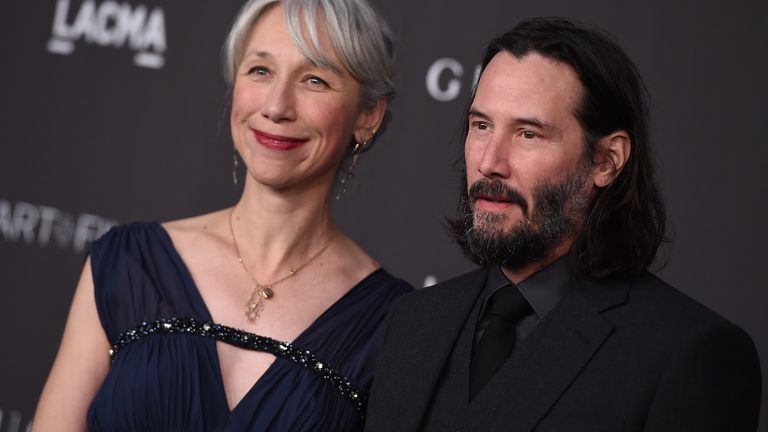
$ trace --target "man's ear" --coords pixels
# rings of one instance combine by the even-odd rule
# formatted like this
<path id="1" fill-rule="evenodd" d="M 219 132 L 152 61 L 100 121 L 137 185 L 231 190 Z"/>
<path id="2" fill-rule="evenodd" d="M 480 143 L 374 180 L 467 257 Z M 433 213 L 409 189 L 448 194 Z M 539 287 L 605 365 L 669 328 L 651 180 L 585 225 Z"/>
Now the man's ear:
<path id="1" fill-rule="evenodd" d="M 381 97 L 374 106 L 368 108 L 364 108 L 360 113 L 355 125 L 354 134 L 355 141 L 359 143 L 364 143 L 370 140 L 375 134 L 382 122 L 387 108 L 387 103 L 386 98 Z"/>
<path id="2" fill-rule="evenodd" d="M 600 139 L 595 157 L 596 157 L 595 163 L 592 169 L 592 175 L 595 186 L 600 188 L 608 186 L 612 183 L 619 174 L 625 165 L 630 155 L 631 149 L 631 140 L 629 135 L 626 131 L 620 130 L 606 136 Z"/>

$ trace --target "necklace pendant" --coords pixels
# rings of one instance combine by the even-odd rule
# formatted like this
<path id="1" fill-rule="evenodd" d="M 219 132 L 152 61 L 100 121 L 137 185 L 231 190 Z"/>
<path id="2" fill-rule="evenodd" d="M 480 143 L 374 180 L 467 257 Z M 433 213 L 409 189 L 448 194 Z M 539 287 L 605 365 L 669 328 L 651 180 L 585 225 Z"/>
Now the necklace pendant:
<path id="1" fill-rule="evenodd" d="M 274 293 L 270 286 L 264 286 L 259 289 L 259 295 L 263 298 L 259 300 L 261 301 L 270 299 L 273 297 Z"/>
<path id="2" fill-rule="evenodd" d="M 230 211 L 228 220 L 230 233 L 233 246 L 238 262 L 255 286 L 246 305 L 245 315 L 249 323 L 255 323 L 258 319 L 264 307 L 264 301 L 271 299 L 274 295 L 273 286 L 283 282 L 292 277 L 318 257 L 330 246 L 334 239 L 333 235 L 329 235 L 325 245 L 318 251 L 297 267 L 289 269 L 289 274 L 282 278 L 265 285 L 260 284 L 247 266 L 241 255 L 233 227 L 234 208 Z"/>
<path id="3" fill-rule="evenodd" d="M 257 321 L 260 316 L 260 314 L 264 307 L 263 298 L 259 298 L 258 301 L 255 301 L 255 297 L 253 294 L 246 305 L 246 309 L 245 314 L 248 322 L 253 323 Z"/>

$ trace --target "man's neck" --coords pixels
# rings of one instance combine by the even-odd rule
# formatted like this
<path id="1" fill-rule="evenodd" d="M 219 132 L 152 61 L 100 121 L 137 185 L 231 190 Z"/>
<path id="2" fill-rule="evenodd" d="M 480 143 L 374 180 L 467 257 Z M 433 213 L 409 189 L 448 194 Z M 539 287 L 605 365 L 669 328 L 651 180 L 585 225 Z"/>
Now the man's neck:
<path id="1" fill-rule="evenodd" d="M 502 266 L 501 265 L 501 270 L 508 279 L 516 285 L 557 260 L 569 252 L 572 242 L 567 242 L 554 250 L 547 257 L 543 259 L 523 267 L 512 269 Z"/>

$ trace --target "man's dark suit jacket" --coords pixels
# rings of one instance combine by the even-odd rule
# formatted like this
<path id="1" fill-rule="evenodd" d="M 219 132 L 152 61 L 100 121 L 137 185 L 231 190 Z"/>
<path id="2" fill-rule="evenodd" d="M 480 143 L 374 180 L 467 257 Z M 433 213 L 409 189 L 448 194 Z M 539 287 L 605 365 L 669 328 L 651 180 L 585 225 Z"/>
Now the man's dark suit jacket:
<path id="1" fill-rule="evenodd" d="M 741 329 L 648 273 L 635 278 L 619 281 L 574 280 L 572 289 L 515 351 L 486 387 L 474 398 L 451 431 L 565 431 L 755 431 L 757 427 L 761 382 L 758 358 L 750 337 Z M 408 432 L 421 430 L 434 393 L 456 341 L 466 322 L 489 271 L 481 269 L 401 298 L 391 310 L 385 341 L 378 362 L 368 409 L 366 432 Z"/>

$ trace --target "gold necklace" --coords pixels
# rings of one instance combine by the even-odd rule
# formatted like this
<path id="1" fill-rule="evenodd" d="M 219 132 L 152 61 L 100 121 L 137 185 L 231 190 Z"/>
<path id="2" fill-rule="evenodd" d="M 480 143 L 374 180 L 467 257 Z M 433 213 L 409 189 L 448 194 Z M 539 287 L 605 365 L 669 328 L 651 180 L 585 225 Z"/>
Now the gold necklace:
<path id="1" fill-rule="evenodd" d="M 229 214 L 229 222 L 230 234 L 237 257 L 237 259 L 248 276 L 254 284 L 254 288 L 246 304 L 245 314 L 247 319 L 250 323 L 255 323 L 258 319 L 264 307 L 264 301 L 271 299 L 274 295 L 273 287 L 292 277 L 323 253 L 331 244 L 334 236 L 330 236 L 324 246 L 316 253 L 306 260 L 303 264 L 296 268 L 289 268 L 289 274 L 277 280 L 267 284 L 261 284 L 247 267 L 241 255 L 234 231 L 232 220 L 234 213 L 234 207 Z"/>

